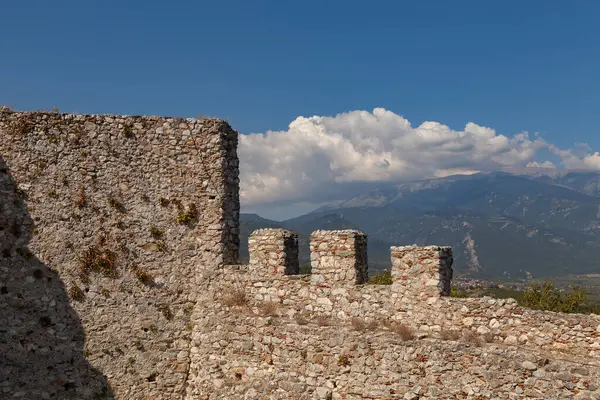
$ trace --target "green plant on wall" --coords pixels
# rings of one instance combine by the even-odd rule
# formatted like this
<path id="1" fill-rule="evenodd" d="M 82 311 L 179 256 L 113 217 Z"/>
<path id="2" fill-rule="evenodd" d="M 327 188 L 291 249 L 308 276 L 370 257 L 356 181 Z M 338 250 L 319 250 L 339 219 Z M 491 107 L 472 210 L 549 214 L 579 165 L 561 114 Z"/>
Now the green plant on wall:
<path id="1" fill-rule="evenodd" d="M 184 211 L 185 210 L 180 210 L 180 211 L 176 219 L 179 224 L 185 225 L 189 225 L 196 221 L 198 217 L 198 211 L 195 204 L 191 203 L 188 207 L 188 209 Z"/>
<path id="2" fill-rule="evenodd" d="M 108 277 L 116 278 L 118 274 L 116 267 L 116 257 L 115 253 L 107 249 L 101 249 L 96 246 L 90 246 L 84 251 L 80 257 L 80 275 L 82 279 L 87 280 L 91 272 L 99 272 Z"/>
<path id="3" fill-rule="evenodd" d="M 369 277 L 369 283 L 371 284 L 384 285 L 391 285 L 393 282 L 391 273 L 389 270 L 385 270 L 379 273 L 376 273 Z"/>
<path id="4" fill-rule="evenodd" d="M 580 307 L 587 299 L 587 294 L 581 287 L 573 287 L 568 290 L 562 291 L 554 286 L 553 282 L 548 281 L 540 283 L 534 283 L 530 285 L 524 293 L 521 301 L 521 305 L 533 309 L 570 313 L 580 311 Z"/>

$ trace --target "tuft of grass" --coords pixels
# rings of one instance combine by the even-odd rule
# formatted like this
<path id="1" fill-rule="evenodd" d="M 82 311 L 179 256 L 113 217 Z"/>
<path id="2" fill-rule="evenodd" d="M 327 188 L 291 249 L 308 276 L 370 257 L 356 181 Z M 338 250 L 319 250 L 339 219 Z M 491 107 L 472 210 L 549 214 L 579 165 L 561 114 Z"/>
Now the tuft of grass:
<path id="1" fill-rule="evenodd" d="M 83 301 L 85 296 L 84 292 L 83 291 L 77 284 L 73 283 L 69 289 L 69 296 L 74 300 L 79 301 Z"/>
<path id="2" fill-rule="evenodd" d="M 359 331 L 363 331 L 366 329 L 366 325 L 361 319 L 354 317 L 353 319 L 352 317 L 351 324 L 353 329 Z"/>
<path id="3" fill-rule="evenodd" d="M 274 317 L 278 316 L 278 304 L 273 302 L 265 302 L 259 305 L 259 310 L 262 316 L 270 316 Z"/>
<path id="4" fill-rule="evenodd" d="M 150 235 L 155 239 L 160 239 L 164 235 L 164 231 L 154 226 L 153 226 L 149 228 Z"/>
<path id="5" fill-rule="evenodd" d="M 84 251 L 79 260 L 81 277 L 89 277 L 91 272 L 100 272 L 105 276 L 115 278 L 119 276 L 116 267 L 116 257 L 114 253 L 107 249 L 101 249 L 96 246 L 91 246 Z"/>
<path id="6" fill-rule="evenodd" d="M 223 302 L 227 307 L 239 306 L 243 306 L 248 304 L 248 300 L 244 291 L 240 289 L 235 289 L 230 293 L 223 297 Z"/>
<path id="7" fill-rule="evenodd" d="M 131 138 L 135 137 L 132 126 L 129 124 L 124 124 L 123 129 L 123 135 L 127 138 Z"/>
<path id="8" fill-rule="evenodd" d="M 167 247 L 164 241 L 162 240 L 158 240 L 154 243 L 156 244 L 159 251 L 163 252 L 167 252 Z"/>
<path id="9" fill-rule="evenodd" d="M 135 275 L 137 280 L 141 283 L 145 285 L 151 285 L 154 283 L 154 279 L 152 275 L 145 270 L 143 269 L 139 269 L 139 268 L 135 270 Z"/>
<path id="10" fill-rule="evenodd" d="M 171 320 L 174 318 L 174 314 L 173 313 L 168 305 L 158 305 L 157 307 L 158 309 L 163 315 L 167 320 Z"/>
<path id="11" fill-rule="evenodd" d="M 294 318 L 296 323 L 299 325 L 307 325 L 308 323 L 307 317 L 306 319 L 305 316 L 300 313 L 297 313 Z"/>
<path id="12" fill-rule="evenodd" d="M 87 204 L 87 200 L 86 196 L 85 189 L 82 185 L 78 190 L 76 201 L 76 205 L 80 208 L 82 208 Z"/>
<path id="13" fill-rule="evenodd" d="M 390 330 L 395 333 L 399 335 L 402 341 L 406 341 L 415 339 L 414 333 L 411 327 L 405 324 L 399 323 L 392 321 L 390 321 L 387 325 Z"/>
<path id="14" fill-rule="evenodd" d="M 462 335 L 462 339 L 465 343 L 469 343 L 474 345 L 478 347 L 482 345 L 481 339 L 471 330 L 465 330 Z"/>
<path id="15" fill-rule="evenodd" d="M 110 206 L 119 212 L 125 212 L 125 208 L 123 204 L 120 201 L 113 197 L 110 197 L 108 200 Z"/>
<path id="16" fill-rule="evenodd" d="M 159 201 L 160 206 L 165 207 L 167 207 L 169 204 L 170 203 L 169 200 L 163 197 L 161 197 L 160 196 Z"/>
<path id="17" fill-rule="evenodd" d="M 391 285 L 393 282 L 391 271 L 387 270 L 374 274 L 369 277 L 369 283 L 371 284 L 382 285 Z"/>
<path id="18" fill-rule="evenodd" d="M 49 197 L 54 198 L 58 198 L 58 195 L 56 190 L 54 189 L 51 190 L 47 192 L 49 193 L 47 193 Z"/>
<path id="19" fill-rule="evenodd" d="M 188 207 L 187 211 L 180 210 L 180 211 L 176 219 L 179 224 L 185 225 L 189 225 L 196 221 L 198 217 L 198 211 L 194 203 L 191 203 Z"/>
<path id="20" fill-rule="evenodd" d="M 348 356 L 340 354 L 338 358 L 338 365 L 343 367 L 347 367 L 350 366 L 350 361 Z"/>
<path id="21" fill-rule="evenodd" d="M 450 340 L 454 341 L 458 340 L 461 336 L 460 332 L 456 330 L 451 329 L 449 330 L 443 330 L 440 332 L 440 336 L 442 340 L 448 341 Z"/>

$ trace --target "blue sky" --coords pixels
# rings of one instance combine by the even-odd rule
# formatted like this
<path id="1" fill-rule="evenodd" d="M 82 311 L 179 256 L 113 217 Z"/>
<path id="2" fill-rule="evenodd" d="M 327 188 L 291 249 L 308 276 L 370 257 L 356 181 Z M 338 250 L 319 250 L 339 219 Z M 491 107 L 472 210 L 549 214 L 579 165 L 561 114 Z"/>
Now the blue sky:
<path id="1" fill-rule="evenodd" d="M 500 134 L 511 136 L 523 131 L 539 132 L 546 141 L 564 149 L 578 142 L 588 143 L 592 151 L 600 150 L 600 23 L 600 2 L 592 0 L 564 1 L 326 1 L 160 1 L 68 0 L 55 2 L 23 0 L 4 2 L 0 16 L 0 103 L 20 109 L 50 109 L 54 106 L 66 112 L 196 116 L 200 114 L 225 118 L 242 133 L 284 130 L 299 116 L 333 116 L 339 113 L 382 107 L 406 118 L 415 127 L 426 121 L 438 121 L 460 131 L 469 122 L 495 129 Z M 549 152 L 541 149 L 536 159 Z"/>

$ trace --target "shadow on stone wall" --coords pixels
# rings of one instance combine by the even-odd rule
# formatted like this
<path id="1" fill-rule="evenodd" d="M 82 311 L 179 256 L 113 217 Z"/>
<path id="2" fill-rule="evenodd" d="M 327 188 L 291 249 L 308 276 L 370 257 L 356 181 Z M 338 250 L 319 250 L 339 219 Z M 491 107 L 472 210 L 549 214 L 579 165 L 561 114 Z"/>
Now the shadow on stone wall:
<path id="1" fill-rule="evenodd" d="M 45 265 L 28 250 L 28 244 L 34 232 L 34 225 L 25 203 L 25 193 L 18 188 L 4 159 L 0 155 L 0 398 L 53 399 L 115 399 L 105 376 L 93 368 L 84 356 L 84 331 L 80 319 L 70 304 L 67 290 L 58 274 Z"/>

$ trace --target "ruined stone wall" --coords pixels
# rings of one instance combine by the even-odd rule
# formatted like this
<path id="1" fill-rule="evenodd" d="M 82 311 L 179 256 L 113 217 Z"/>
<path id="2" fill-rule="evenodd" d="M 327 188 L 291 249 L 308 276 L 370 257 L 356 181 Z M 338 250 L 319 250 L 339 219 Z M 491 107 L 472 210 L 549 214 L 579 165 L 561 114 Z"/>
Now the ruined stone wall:
<path id="1" fill-rule="evenodd" d="M 128 399 L 181 399 L 189 373 L 191 325 L 197 299 L 198 285 L 206 270 L 237 261 L 239 199 L 237 134 L 222 120 L 16 112 L 0 109 L 0 355 L 0 398 L 65 399 L 111 398 Z"/>
<path id="2" fill-rule="evenodd" d="M 595 315 L 571 315 L 530 310 L 517 306 L 516 301 L 490 298 L 460 299 L 447 297 L 451 276 L 451 250 L 446 247 L 395 247 L 391 249 L 393 283 L 389 285 L 357 284 L 351 279 L 362 259 L 362 252 L 347 252 L 346 246 L 354 247 L 347 234 L 320 232 L 313 236 L 327 240 L 310 244 L 318 259 L 329 249 L 340 249 L 338 260 L 327 265 L 328 274 L 322 274 L 313 264 L 313 275 L 286 275 L 270 266 L 266 275 L 257 273 L 258 265 L 234 265 L 216 273 L 203 290 L 204 314 L 198 316 L 192 341 L 194 370 L 186 398 L 259 398 L 263 392 L 276 399 L 362 399 L 427 398 L 432 399 L 535 398 L 554 399 L 577 398 L 600 398 L 598 387 L 600 376 L 600 318 Z M 261 253 L 261 260 L 281 259 L 285 247 L 283 241 L 275 244 L 273 239 L 284 235 L 276 230 L 261 230 L 250 249 L 258 249 L 260 238 L 266 239 L 276 254 Z"/>

